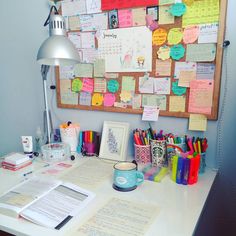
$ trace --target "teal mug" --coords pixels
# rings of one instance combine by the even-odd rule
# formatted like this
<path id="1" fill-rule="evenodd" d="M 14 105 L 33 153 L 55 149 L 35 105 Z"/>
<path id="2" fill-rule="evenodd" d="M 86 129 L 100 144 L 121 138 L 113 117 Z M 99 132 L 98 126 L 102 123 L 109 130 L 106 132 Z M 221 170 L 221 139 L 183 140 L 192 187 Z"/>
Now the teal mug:
<path id="1" fill-rule="evenodd" d="M 125 162 L 119 162 L 114 165 L 113 185 L 113 188 L 119 191 L 125 192 L 133 190 L 137 188 L 137 186 L 141 184 L 144 180 L 144 176 L 142 172 L 137 170 L 137 166 L 136 162 L 129 162 L 123 161 Z"/>

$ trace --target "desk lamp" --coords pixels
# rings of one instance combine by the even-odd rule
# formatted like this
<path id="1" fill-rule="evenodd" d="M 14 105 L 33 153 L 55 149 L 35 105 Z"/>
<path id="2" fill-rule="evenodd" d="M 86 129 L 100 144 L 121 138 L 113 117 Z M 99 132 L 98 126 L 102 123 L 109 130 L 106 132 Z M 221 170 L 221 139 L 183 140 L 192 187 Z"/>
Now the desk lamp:
<path id="1" fill-rule="evenodd" d="M 51 143 L 52 128 L 53 130 L 52 123 L 51 114 L 48 105 L 46 85 L 47 75 L 50 66 L 54 66 L 69 65 L 76 64 L 80 62 L 80 58 L 78 53 L 76 49 L 70 40 L 66 36 L 65 21 L 63 17 L 59 14 L 56 7 L 52 6 L 50 9 L 50 12 L 47 19 L 44 24 L 44 26 L 49 25 L 49 37 L 44 41 L 39 49 L 37 56 L 37 60 L 41 65 L 41 73 L 43 81 L 44 99 L 45 110 L 44 113 L 44 131 L 47 135 L 46 136 L 47 138 L 46 143 Z M 51 13 L 54 11 L 54 14 Z"/>

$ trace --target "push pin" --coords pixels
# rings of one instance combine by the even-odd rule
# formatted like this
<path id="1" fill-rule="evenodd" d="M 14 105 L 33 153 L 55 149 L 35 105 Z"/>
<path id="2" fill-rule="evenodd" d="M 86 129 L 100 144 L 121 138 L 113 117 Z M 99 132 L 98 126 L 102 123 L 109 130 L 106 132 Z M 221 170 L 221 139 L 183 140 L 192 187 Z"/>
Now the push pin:
<path id="1" fill-rule="evenodd" d="M 75 156 L 74 155 L 70 155 L 72 156 L 70 157 L 73 162 L 75 160 Z"/>

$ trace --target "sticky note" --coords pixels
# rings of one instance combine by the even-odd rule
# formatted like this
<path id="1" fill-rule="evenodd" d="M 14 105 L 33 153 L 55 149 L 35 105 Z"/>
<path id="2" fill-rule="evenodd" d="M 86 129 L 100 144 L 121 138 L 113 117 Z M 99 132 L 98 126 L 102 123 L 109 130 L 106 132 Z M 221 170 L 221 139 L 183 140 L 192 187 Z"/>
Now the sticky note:
<path id="1" fill-rule="evenodd" d="M 167 36 L 168 44 L 171 45 L 175 45 L 181 42 L 181 41 L 183 37 L 183 35 L 182 28 L 173 28 L 169 30 L 168 37 Z"/>
<path id="2" fill-rule="evenodd" d="M 172 59 L 177 60 L 182 59 L 180 58 L 184 57 L 185 51 L 185 49 L 182 44 L 179 44 L 172 46 L 170 50 L 170 55 Z"/>
<path id="3" fill-rule="evenodd" d="M 132 93 L 129 91 L 122 91 L 120 94 L 120 98 L 122 102 L 130 102 L 132 98 Z"/>
<path id="4" fill-rule="evenodd" d="M 165 44 L 164 46 L 162 46 L 158 49 L 157 54 L 158 58 L 162 60 L 166 60 L 170 58 L 170 47 L 166 46 Z"/>
<path id="5" fill-rule="evenodd" d="M 104 96 L 104 106 L 109 107 L 113 106 L 116 99 L 115 95 L 112 93 L 106 93 Z"/>
<path id="6" fill-rule="evenodd" d="M 167 32 L 166 30 L 162 28 L 160 28 L 156 29 L 153 33 L 152 39 L 152 43 L 153 45 L 157 45 L 157 46 L 161 45 L 165 43 L 167 38 Z"/>
<path id="7" fill-rule="evenodd" d="M 107 87 L 108 91 L 114 93 L 116 93 L 117 92 L 119 88 L 119 84 L 117 80 L 110 80 L 109 82 L 108 80 Z"/>
<path id="8" fill-rule="evenodd" d="M 144 106 L 142 117 L 142 120 L 145 121 L 158 121 L 159 113 L 159 108 L 158 108 L 154 106 Z"/>
<path id="9" fill-rule="evenodd" d="M 76 78 L 72 80 L 72 85 L 71 90 L 74 92 L 79 92 L 82 88 L 83 83 L 82 82 L 79 78 Z"/>
<path id="10" fill-rule="evenodd" d="M 194 43 L 198 38 L 199 36 L 199 26 L 195 25 L 196 26 L 189 26 L 184 29 L 183 38 L 183 42 L 186 44 Z"/>
<path id="11" fill-rule="evenodd" d="M 205 115 L 199 114 L 190 114 L 189 121 L 189 125 L 188 129 L 190 130 L 197 131 L 206 131 L 207 127 L 207 117 Z"/>
<path id="12" fill-rule="evenodd" d="M 94 93 L 92 97 L 92 105 L 95 106 L 101 106 L 103 102 L 103 94 L 98 93 Z"/>
<path id="13" fill-rule="evenodd" d="M 186 5 L 183 3 L 178 3 L 171 5 L 171 6 L 169 10 L 170 13 L 174 16 L 178 16 L 178 17 L 183 15 L 186 11 Z"/>
<path id="14" fill-rule="evenodd" d="M 174 82 L 172 82 L 172 92 L 176 95 L 181 95 L 185 94 L 187 89 L 185 88 L 187 87 L 182 87 L 178 86 L 178 81 Z"/>

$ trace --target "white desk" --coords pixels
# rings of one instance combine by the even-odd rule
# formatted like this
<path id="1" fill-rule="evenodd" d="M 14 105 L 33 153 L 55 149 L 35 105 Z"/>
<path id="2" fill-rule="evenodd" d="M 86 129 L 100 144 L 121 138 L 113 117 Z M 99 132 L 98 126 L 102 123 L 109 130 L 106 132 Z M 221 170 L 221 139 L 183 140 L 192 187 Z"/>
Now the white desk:
<path id="1" fill-rule="evenodd" d="M 68 222 L 60 231 L 45 228 L 29 222 L 23 219 L 17 219 L 0 214 L 0 230 L 8 232 L 12 234 L 19 235 L 51 236 L 58 235 L 77 235 L 79 234 L 75 231 L 103 204 L 105 200 L 111 197 L 120 197 L 128 200 L 141 201 L 147 203 L 154 204 L 160 207 L 160 212 L 146 234 L 148 236 L 160 235 L 161 236 L 188 236 L 192 235 L 199 218 L 205 202 L 216 175 L 216 172 L 208 170 L 204 174 L 199 176 L 198 184 L 185 186 L 177 184 L 170 180 L 170 176 L 166 176 L 161 183 L 157 183 L 150 181 L 146 181 L 134 191 L 128 192 L 121 192 L 117 191 L 112 188 L 112 182 L 111 178 L 103 183 L 95 192 L 96 193 L 96 197 L 82 213 Z M 26 171 L 26 169 L 15 173 L 0 168 L 0 176 L 1 182 L 0 189 L 0 193 L 2 193 L 22 180 L 22 173 Z M 34 164 L 35 170 L 42 168 L 45 163 L 38 163 Z M 78 165 L 87 160 L 84 158 L 82 159 L 77 159 L 74 165 Z"/>

